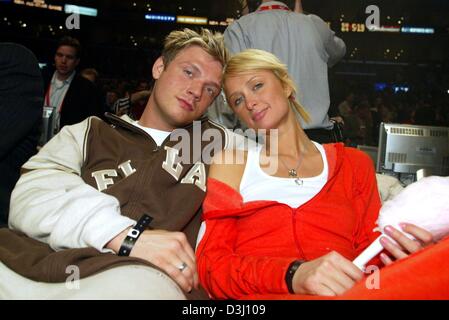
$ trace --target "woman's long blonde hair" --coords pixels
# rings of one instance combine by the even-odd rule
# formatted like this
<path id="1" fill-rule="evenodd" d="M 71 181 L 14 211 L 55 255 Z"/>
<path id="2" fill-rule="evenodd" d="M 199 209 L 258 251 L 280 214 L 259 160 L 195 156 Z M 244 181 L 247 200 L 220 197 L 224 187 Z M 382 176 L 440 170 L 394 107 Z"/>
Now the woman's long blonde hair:
<path id="1" fill-rule="evenodd" d="M 280 61 L 276 56 L 266 51 L 255 49 L 248 49 L 231 57 L 224 69 L 223 81 L 225 82 L 228 78 L 256 71 L 271 71 L 280 81 L 284 89 L 291 89 L 291 94 L 288 98 L 289 103 L 292 108 L 297 111 L 304 121 L 308 124 L 311 120 L 310 116 L 304 108 L 296 99 L 296 94 L 297 92 L 295 84 L 288 73 L 287 66 Z"/>

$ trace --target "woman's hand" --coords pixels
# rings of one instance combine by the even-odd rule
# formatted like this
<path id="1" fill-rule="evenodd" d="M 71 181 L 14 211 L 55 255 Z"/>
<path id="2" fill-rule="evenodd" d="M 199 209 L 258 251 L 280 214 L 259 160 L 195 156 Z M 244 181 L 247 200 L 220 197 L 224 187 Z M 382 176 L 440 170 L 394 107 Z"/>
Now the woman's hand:
<path id="1" fill-rule="evenodd" d="M 380 241 L 383 247 L 392 255 L 393 259 L 384 253 L 381 254 L 380 258 L 385 265 L 389 265 L 395 261 L 393 260 L 399 260 L 408 257 L 408 255 L 418 251 L 429 245 L 434 244 L 435 242 L 432 234 L 428 231 L 415 225 L 411 224 L 401 223 L 402 232 L 390 226 L 388 226 L 384 229 L 386 234 L 398 243 L 396 245 L 386 237 L 382 237 Z M 415 239 L 413 240 L 406 236 L 403 232 L 407 233 L 413 236 Z"/>
<path id="2" fill-rule="evenodd" d="M 335 252 L 332 252 L 320 258 L 302 264 L 295 273 L 293 279 L 293 288 L 295 293 L 300 294 L 306 294 L 326 296 L 334 296 L 342 294 L 354 286 L 354 284 L 362 279 L 364 275 L 362 271 L 357 268 L 352 262 Z"/>

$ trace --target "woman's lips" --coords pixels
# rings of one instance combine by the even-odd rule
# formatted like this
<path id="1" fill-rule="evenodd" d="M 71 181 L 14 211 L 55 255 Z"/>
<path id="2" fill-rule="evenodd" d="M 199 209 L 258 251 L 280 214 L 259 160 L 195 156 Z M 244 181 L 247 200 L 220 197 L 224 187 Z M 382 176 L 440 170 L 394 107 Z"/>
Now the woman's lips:
<path id="1" fill-rule="evenodd" d="M 252 115 L 252 120 L 257 122 L 258 121 L 262 120 L 266 114 L 266 113 L 268 109 L 269 108 L 266 108 L 262 110 L 257 112 Z"/>

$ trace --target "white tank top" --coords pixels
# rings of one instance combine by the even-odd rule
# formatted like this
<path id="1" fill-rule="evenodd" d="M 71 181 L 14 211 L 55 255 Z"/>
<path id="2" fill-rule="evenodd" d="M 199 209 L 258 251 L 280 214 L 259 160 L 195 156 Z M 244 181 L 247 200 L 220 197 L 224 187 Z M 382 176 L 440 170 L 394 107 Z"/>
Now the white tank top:
<path id="1" fill-rule="evenodd" d="M 276 201 L 280 203 L 286 204 L 293 208 L 297 208 L 309 201 L 319 193 L 326 183 L 328 178 L 328 164 L 326 154 L 323 146 L 315 142 L 313 142 L 319 151 L 323 160 L 324 166 L 323 170 L 318 176 L 307 178 L 300 178 L 296 183 L 294 178 L 286 178 L 270 176 L 262 170 L 259 163 L 260 153 L 263 146 L 259 145 L 248 149 L 247 161 L 240 185 L 240 191 L 244 202 L 263 200 Z"/>

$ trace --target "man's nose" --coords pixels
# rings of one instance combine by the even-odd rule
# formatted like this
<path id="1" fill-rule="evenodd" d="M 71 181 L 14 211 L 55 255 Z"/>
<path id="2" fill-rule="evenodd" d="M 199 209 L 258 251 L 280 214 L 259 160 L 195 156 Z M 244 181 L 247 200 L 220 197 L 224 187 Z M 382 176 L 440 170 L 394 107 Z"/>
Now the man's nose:
<path id="1" fill-rule="evenodd" d="M 188 93 L 194 96 L 195 100 L 199 100 L 201 98 L 202 88 L 203 87 L 201 82 L 200 81 L 192 80 L 188 88 Z"/>

